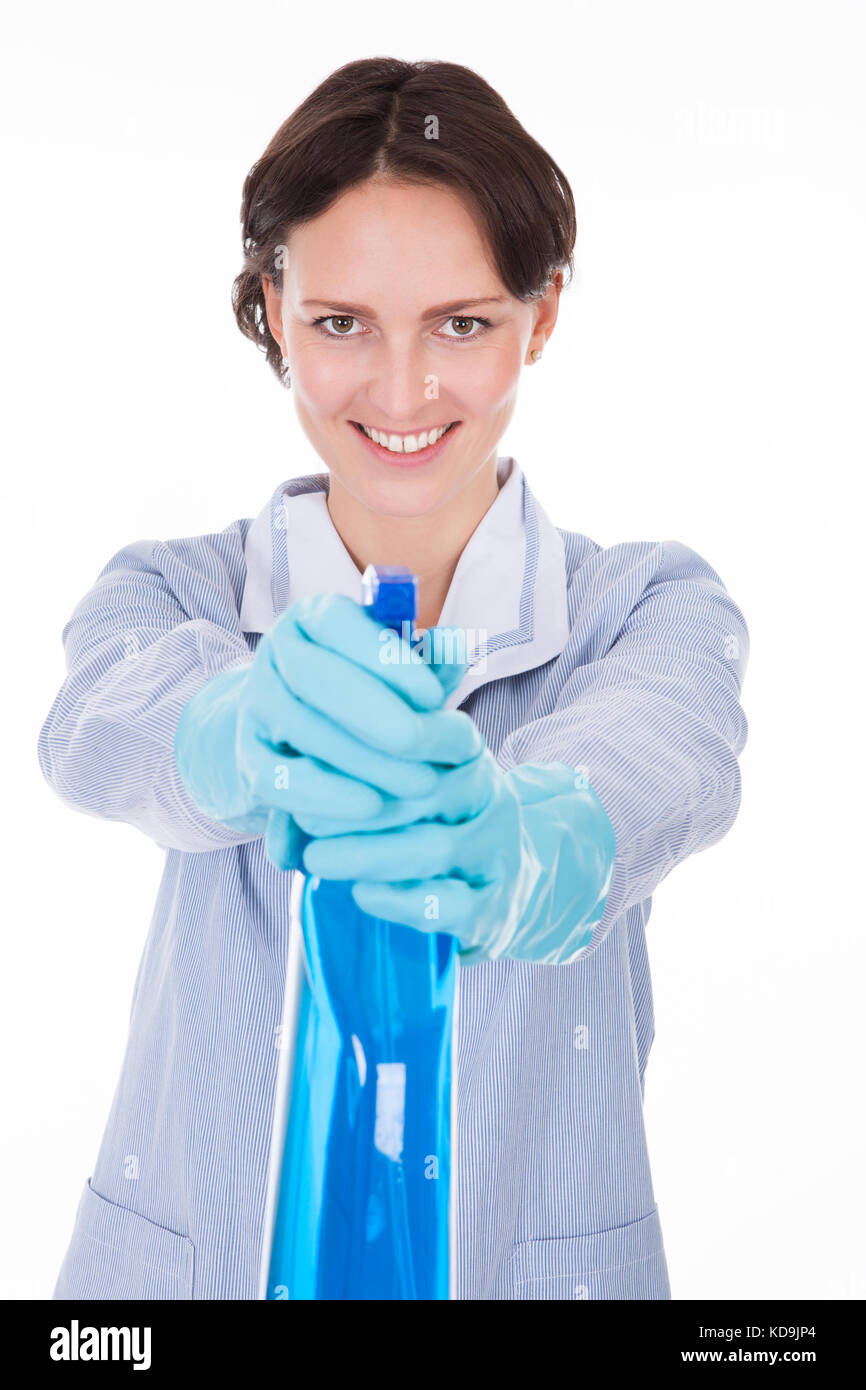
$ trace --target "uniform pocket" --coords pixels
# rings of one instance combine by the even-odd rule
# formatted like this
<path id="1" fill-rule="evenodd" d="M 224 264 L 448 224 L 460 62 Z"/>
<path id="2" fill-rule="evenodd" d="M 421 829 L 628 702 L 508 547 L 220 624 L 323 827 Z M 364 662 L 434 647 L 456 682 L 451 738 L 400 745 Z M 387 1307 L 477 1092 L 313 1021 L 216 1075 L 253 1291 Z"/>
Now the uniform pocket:
<path id="1" fill-rule="evenodd" d="M 658 1211 L 656 1206 L 647 1216 L 624 1226 L 582 1236 L 539 1239 L 517 1244 L 509 1269 L 512 1300 L 622 1299 L 670 1299 L 670 1290 Z"/>
<path id="2" fill-rule="evenodd" d="M 194 1248 L 191 1240 L 103 1197 L 92 1188 L 88 1179 L 80 1199 L 73 1234 L 52 1296 L 56 1299 L 191 1299 L 193 1288 Z"/>

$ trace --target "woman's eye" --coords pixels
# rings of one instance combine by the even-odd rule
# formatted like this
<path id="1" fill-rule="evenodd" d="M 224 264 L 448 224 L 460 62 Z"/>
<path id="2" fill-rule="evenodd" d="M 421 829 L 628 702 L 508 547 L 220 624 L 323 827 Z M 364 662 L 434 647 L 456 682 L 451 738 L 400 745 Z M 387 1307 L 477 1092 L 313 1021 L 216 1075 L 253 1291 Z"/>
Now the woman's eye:
<path id="1" fill-rule="evenodd" d="M 445 322 L 455 326 L 454 338 L 468 338 L 473 339 L 479 337 L 491 324 L 489 320 L 477 317 L 453 316 Z M 476 324 L 481 326 L 476 331 L 470 331 L 471 326 Z M 447 333 L 443 336 L 449 337 L 453 335 Z"/>
<path id="2" fill-rule="evenodd" d="M 333 315 L 317 318 L 312 325 L 317 328 L 327 336 L 358 336 L 351 332 L 352 326 L 356 324 L 356 320 L 351 316 L 345 315 Z M 326 323 L 331 323 L 336 326 L 333 330 L 321 327 Z"/>

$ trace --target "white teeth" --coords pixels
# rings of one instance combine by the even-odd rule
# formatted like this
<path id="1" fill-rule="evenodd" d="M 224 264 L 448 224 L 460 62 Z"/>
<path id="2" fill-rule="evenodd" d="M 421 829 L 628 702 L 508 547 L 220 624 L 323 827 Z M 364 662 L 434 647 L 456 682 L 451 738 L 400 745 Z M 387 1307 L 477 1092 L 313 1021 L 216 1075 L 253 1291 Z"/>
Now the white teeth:
<path id="1" fill-rule="evenodd" d="M 438 429 L 434 429 L 415 435 L 400 436 L 395 434 L 388 435 L 373 428 L 362 425 L 361 427 L 366 435 L 382 447 L 396 453 L 413 453 L 435 443 L 449 429 L 450 425 Z"/>

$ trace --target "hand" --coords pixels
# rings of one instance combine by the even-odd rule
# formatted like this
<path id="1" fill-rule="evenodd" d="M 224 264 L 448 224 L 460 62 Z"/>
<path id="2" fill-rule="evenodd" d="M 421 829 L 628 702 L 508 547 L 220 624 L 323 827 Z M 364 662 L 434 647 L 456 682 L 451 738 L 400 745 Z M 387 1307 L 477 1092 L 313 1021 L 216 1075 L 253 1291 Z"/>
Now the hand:
<path id="1" fill-rule="evenodd" d="M 427 818 L 393 828 L 373 829 L 377 818 L 372 816 L 363 833 L 336 834 L 310 841 L 301 852 L 304 870 L 324 878 L 354 880 L 352 894 L 358 906 L 368 914 L 430 932 L 450 932 L 460 940 L 462 964 L 505 957 L 549 964 L 567 963 L 589 941 L 594 923 L 601 919 L 614 868 L 615 834 L 603 806 L 592 788 L 566 763 L 524 764 L 504 773 L 485 747 L 473 762 L 438 773 L 438 786 L 425 801 Z"/>
<path id="2" fill-rule="evenodd" d="M 282 869 L 299 867 L 308 819 L 338 816 L 352 826 L 364 825 L 395 798 L 424 798 L 437 786 L 437 773 L 428 762 L 454 765 L 475 756 L 484 741 L 467 715 L 438 708 L 464 668 L 427 663 L 393 632 L 384 645 L 381 626 L 354 601 L 342 595 L 307 596 L 289 607 L 261 639 L 252 663 L 214 676 L 184 707 L 175 734 L 175 757 L 186 789 L 205 813 L 238 829 L 264 833 L 267 855 Z"/>

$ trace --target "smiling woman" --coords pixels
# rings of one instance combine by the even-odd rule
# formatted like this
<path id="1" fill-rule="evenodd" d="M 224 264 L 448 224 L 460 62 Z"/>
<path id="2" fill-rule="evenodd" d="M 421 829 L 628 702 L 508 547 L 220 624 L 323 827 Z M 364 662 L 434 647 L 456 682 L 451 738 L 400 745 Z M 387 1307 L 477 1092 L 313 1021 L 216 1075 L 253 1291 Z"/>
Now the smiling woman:
<path id="1" fill-rule="evenodd" d="M 455 64 L 370 58 L 336 70 L 289 116 L 245 179 L 242 208 L 244 265 L 232 288 L 236 319 L 286 387 L 324 471 L 281 481 L 259 512 L 210 535 L 133 542 L 114 554 L 64 627 L 68 674 L 39 735 L 40 766 L 57 793 L 79 810 L 135 824 L 166 850 L 166 869 L 136 985 L 126 1057 L 106 1130 L 55 1291 L 56 1298 L 255 1298 L 268 1205 L 267 1154 L 272 1129 L 295 871 L 351 885 L 356 906 L 384 922 L 449 934 L 460 942 L 454 1286 L 460 1299 L 670 1298 L 670 1286 L 643 1125 L 643 1084 L 655 1026 L 645 931 L 655 888 L 680 861 L 720 840 L 737 816 L 746 719 L 738 700 L 750 645 L 745 620 L 713 567 L 679 540 L 624 541 L 607 548 L 548 519 L 516 461 L 496 451 L 514 410 L 522 368 L 540 360 L 574 264 L 575 212 L 567 178 L 480 75 Z M 369 564 L 406 567 L 417 579 L 419 628 L 485 635 L 470 662 L 381 661 L 380 628 L 361 610 L 362 573 Z M 342 1101 L 351 1110 L 364 1084 L 365 1062 Z"/>
<path id="2" fill-rule="evenodd" d="M 242 209 L 245 268 L 233 286 L 238 326 L 262 348 L 279 379 L 295 388 L 298 419 L 329 471 L 329 513 L 355 562 L 411 563 L 419 576 L 419 622 L 431 625 L 441 611 L 459 553 L 497 495 L 496 447 L 515 409 L 521 366 L 537 361 L 556 321 L 560 290 L 572 273 L 576 218 L 567 177 L 480 76 L 457 64 L 379 59 L 350 63 L 322 83 L 280 128 L 246 179 Z M 436 517 L 436 535 L 417 519 Z"/>

